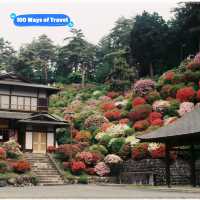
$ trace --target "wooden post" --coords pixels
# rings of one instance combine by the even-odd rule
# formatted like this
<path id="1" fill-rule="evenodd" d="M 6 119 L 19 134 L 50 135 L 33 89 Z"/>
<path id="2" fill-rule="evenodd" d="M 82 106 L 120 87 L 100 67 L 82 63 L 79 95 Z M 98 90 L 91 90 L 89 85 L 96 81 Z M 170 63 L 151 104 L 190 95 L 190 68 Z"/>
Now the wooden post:
<path id="1" fill-rule="evenodd" d="M 171 183 L 170 172 L 170 155 L 169 148 L 170 148 L 168 143 L 166 143 L 165 146 L 166 146 L 165 151 L 166 166 L 166 183 L 169 188 L 171 187 Z"/>
<path id="2" fill-rule="evenodd" d="M 196 187 L 196 176 L 195 161 L 195 151 L 194 146 L 195 145 L 191 144 L 190 149 L 191 161 L 190 165 L 191 169 L 191 183 L 193 187 Z"/>

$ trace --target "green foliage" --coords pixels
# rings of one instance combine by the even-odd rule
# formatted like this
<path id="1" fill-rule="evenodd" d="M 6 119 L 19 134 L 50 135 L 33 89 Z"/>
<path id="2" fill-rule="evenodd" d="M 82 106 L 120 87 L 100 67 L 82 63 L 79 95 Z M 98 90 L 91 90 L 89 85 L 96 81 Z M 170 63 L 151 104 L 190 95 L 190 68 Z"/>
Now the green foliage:
<path id="1" fill-rule="evenodd" d="M 81 73 L 79 72 L 73 72 L 69 74 L 67 78 L 67 83 L 81 83 Z"/>
<path id="2" fill-rule="evenodd" d="M 13 151 L 8 151 L 6 152 L 7 158 L 14 159 L 18 159 L 19 158 L 19 154 L 18 154 Z"/>
<path id="3" fill-rule="evenodd" d="M 0 173 L 5 173 L 8 169 L 8 167 L 6 163 L 1 161 L 0 164 Z"/>
<path id="4" fill-rule="evenodd" d="M 106 134 L 107 135 L 103 135 L 100 140 L 99 143 L 103 145 L 107 146 L 110 141 L 112 138 L 110 135 Z"/>
<path id="5" fill-rule="evenodd" d="M 125 143 L 125 139 L 123 138 L 114 138 L 110 140 L 109 145 L 109 149 L 111 153 L 119 153 L 120 150 Z"/>
<path id="6" fill-rule="evenodd" d="M 130 111 L 132 108 L 132 100 L 130 99 L 129 98 L 125 108 L 126 111 Z"/>
<path id="7" fill-rule="evenodd" d="M 65 128 L 59 128 L 61 129 L 57 129 L 56 134 L 56 140 L 58 144 L 59 145 L 63 144 L 67 144 L 71 143 L 70 130 Z"/>
<path id="8" fill-rule="evenodd" d="M 129 128 L 125 130 L 125 134 L 126 136 L 130 136 L 134 134 L 135 132 L 134 128 Z"/>
<path id="9" fill-rule="evenodd" d="M 78 179 L 78 183 L 83 184 L 88 184 L 88 176 L 86 175 L 81 175 Z"/>
<path id="10" fill-rule="evenodd" d="M 95 151 L 99 152 L 104 155 L 105 155 L 109 152 L 108 151 L 105 146 L 97 144 L 93 145 L 89 147 L 89 151 Z"/>

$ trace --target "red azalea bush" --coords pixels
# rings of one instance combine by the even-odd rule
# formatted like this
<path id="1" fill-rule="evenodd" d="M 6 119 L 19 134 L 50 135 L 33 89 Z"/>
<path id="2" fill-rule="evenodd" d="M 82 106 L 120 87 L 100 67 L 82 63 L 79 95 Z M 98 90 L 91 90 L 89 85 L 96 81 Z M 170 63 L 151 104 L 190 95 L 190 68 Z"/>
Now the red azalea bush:
<path id="1" fill-rule="evenodd" d="M 156 126 L 163 126 L 164 121 L 162 119 L 158 118 L 159 119 L 156 119 L 152 121 L 151 120 L 151 125 Z"/>
<path id="2" fill-rule="evenodd" d="M 56 151 L 56 147 L 54 146 L 48 146 L 47 148 L 47 152 L 50 153 L 54 153 Z"/>
<path id="3" fill-rule="evenodd" d="M 184 102 L 193 101 L 191 100 L 195 97 L 195 93 L 196 94 L 194 89 L 191 87 L 186 87 L 179 89 L 176 94 L 176 99 L 182 101 L 180 102 Z"/>
<path id="4" fill-rule="evenodd" d="M 155 119 L 161 119 L 162 118 L 162 114 L 158 112 L 151 112 L 149 115 L 148 119 L 151 124 Z"/>
<path id="5" fill-rule="evenodd" d="M 155 159 L 160 158 L 164 158 L 165 156 L 165 145 L 163 144 L 161 144 L 158 148 L 154 149 L 153 148 L 150 152 L 151 157 Z"/>
<path id="6" fill-rule="evenodd" d="M 73 173 L 79 173 L 85 170 L 86 166 L 84 163 L 85 162 L 79 161 L 72 161 L 71 164 L 71 169 Z"/>
<path id="7" fill-rule="evenodd" d="M 148 155 L 148 144 L 146 143 L 139 143 L 139 144 L 133 147 L 132 152 L 132 158 L 136 160 L 146 158 Z"/>
<path id="8" fill-rule="evenodd" d="M 119 124 L 128 124 L 129 123 L 129 119 L 128 118 L 124 118 L 120 120 L 119 119 Z"/>
<path id="9" fill-rule="evenodd" d="M 142 105 L 146 103 L 146 100 L 144 98 L 140 97 L 136 97 L 136 99 L 135 97 L 132 103 L 132 107 L 134 108 L 135 106 Z"/>
<path id="10" fill-rule="evenodd" d="M 111 110 L 113 111 L 108 111 L 104 113 L 104 115 L 107 119 L 111 121 L 118 120 L 121 118 L 121 112 L 118 110 Z"/>
<path id="11" fill-rule="evenodd" d="M 6 150 L 5 152 L 4 148 L 0 147 L 0 159 L 5 159 L 6 157 Z"/>
<path id="12" fill-rule="evenodd" d="M 76 155 L 76 159 L 85 163 L 86 164 L 91 164 L 93 160 L 93 156 L 91 152 L 90 152 L 85 151 L 81 152 Z"/>
<path id="13" fill-rule="evenodd" d="M 17 162 L 13 164 L 13 167 L 14 171 L 18 172 L 19 173 L 24 173 L 30 170 L 31 168 L 30 164 L 28 164 L 30 163 L 24 160 L 19 160 L 21 161 L 17 161 Z"/>
<path id="14" fill-rule="evenodd" d="M 136 131 L 142 131 L 147 129 L 150 125 L 148 121 L 149 120 L 139 120 L 141 121 L 137 121 L 134 125 L 133 127 L 134 127 Z"/>
<path id="15" fill-rule="evenodd" d="M 171 96 L 172 94 L 172 90 L 173 86 L 171 84 L 167 84 L 163 86 L 160 91 L 161 96 L 165 99 L 166 98 Z"/>
<path id="16" fill-rule="evenodd" d="M 152 111 L 152 106 L 148 104 L 143 104 L 145 105 L 139 105 L 134 108 L 133 111 L 131 111 L 128 115 L 129 119 L 133 121 L 143 120 L 143 119 L 147 118 Z"/>
<path id="17" fill-rule="evenodd" d="M 105 95 L 111 98 L 112 99 L 113 99 L 119 96 L 120 94 L 117 92 L 112 91 L 110 92 L 109 92 Z"/>
<path id="18" fill-rule="evenodd" d="M 169 71 L 164 74 L 164 79 L 170 81 L 172 81 L 174 79 L 175 73 L 173 71 Z"/>
<path id="19" fill-rule="evenodd" d="M 107 111 L 108 111 L 112 110 L 116 108 L 115 104 L 112 102 L 108 102 L 110 103 L 105 103 L 101 106 L 102 110 L 106 112 Z"/>

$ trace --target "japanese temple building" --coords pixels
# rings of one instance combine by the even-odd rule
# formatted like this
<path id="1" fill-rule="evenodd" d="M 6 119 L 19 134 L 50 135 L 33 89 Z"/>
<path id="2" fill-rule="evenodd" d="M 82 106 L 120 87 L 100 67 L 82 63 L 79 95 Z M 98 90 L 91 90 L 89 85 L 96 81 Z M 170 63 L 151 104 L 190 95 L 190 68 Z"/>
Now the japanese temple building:
<path id="1" fill-rule="evenodd" d="M 200 144 L 200 108 L 197 108 L 192 111 L 186 114 L 173 123 L 167 126 L 162 127 L 154 131 L 144 135 L 138 136 L 137 138 L 142 140 L 144 142 L 155 142 L 164 143 L 166 146 L 166 178 L 167 184 L 170 188 L 171 183 L 170 178 L 170 150 L 182 150 L 184 149 L 176 148 L 178 147 L 185 146 L 184 151 L 189 151 L 190 153 L 190 157 L 191 179 L 191 184 L 196 187 L 196 175 L 195 162 L 196 160 L 195 155 L 195 151 L 199 151 L 199 149 L 194 147 Z"/>
<path id="2" fill-rule="evenodd" d="M 48 114 L 48 106 L 49 96 L 58 92 L 59 92 L 59 89 L 45 85 L 37 84 L 31 82 L 13 73 L 5 73 L 0 75 L 0 142 L 5 142 L 12 138 L 17 140 L 22 147 L 22 150 L 37 153 L 46 153 L 47 147 L 50 146 L 54 146 L 56 143 L 55 138 L 55 134 L 56 128 L 62 127 L 66 127 L 67 123 L 63 121 L 60 117 Z"/>

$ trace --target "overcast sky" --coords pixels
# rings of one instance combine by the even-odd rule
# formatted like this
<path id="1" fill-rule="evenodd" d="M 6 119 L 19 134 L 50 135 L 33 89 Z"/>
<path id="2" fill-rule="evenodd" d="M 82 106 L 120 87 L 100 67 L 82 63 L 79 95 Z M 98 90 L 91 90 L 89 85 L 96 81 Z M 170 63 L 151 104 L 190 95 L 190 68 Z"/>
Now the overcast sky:
<path id="1" fill-rule="evenodd" d="M 143 10 L 151 12 L 156 11 L 166 19 L 168 19 L 172 16 L 171 9 L 175 7 L 179 1 L 175 0 L 0 0 L 0 37 L 4 37 L 6 40 L 10 41 L 15 48 L 18 48 L 21 44 L 29 42 L 34 38 L 44 33 L 48 35 L 56 44 L 62 44 L 65 37 L 69 36 L 69 28 L 65 27 L 17 27 L 13 25 L 12 21 L 9 16 L 11 13 L 15 13 L 18 15 L 23 14 L 42 13 L 60 13 L 69 15 L 74 23 L 74 28 L 81 28 L 86 37 L 87 40 L 95 44 L 105 35 L 108 34 L 109 30 L 114 26 L 114 22 L 121 16 L 124 16 L 129 18 L 134 16 L 137 14 L 141 14 Z"/>

